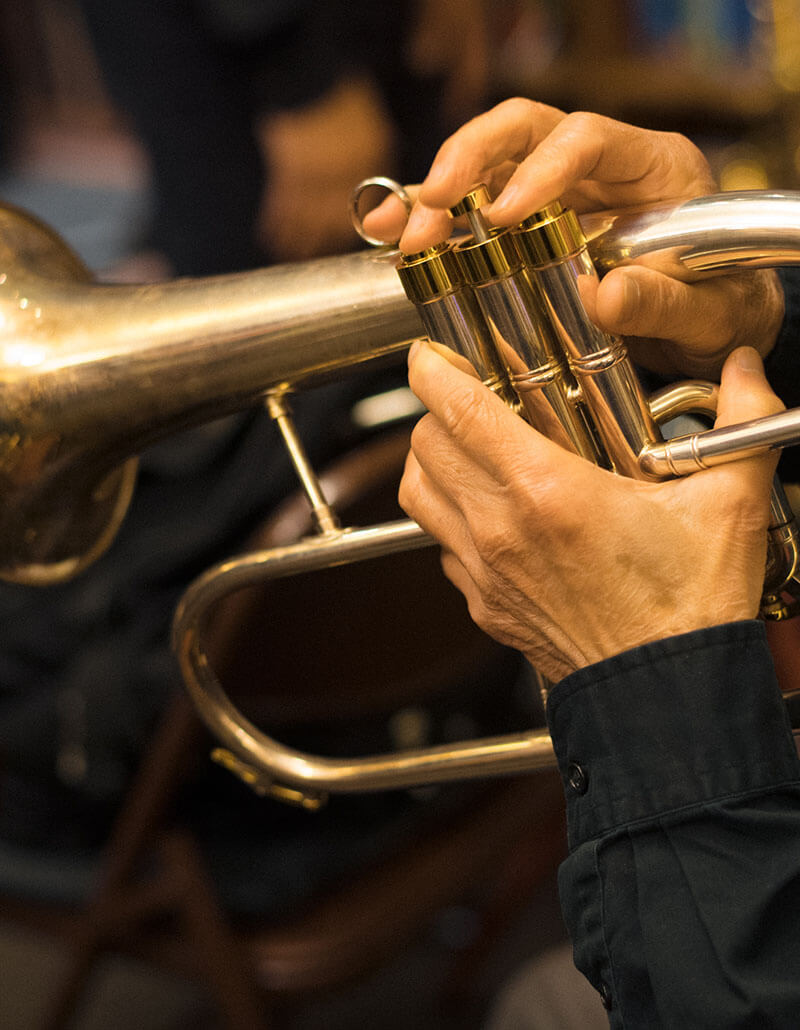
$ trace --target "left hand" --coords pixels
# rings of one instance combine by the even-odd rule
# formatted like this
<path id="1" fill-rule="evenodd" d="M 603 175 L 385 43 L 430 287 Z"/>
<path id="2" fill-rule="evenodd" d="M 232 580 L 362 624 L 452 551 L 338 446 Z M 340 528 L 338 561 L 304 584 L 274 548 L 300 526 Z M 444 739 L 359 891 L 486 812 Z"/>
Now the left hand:
<path id="1" fill-rule="evenodd" d="M 410 254 L 449 237 L 453 225 L 448 212 L 477 182 L 486 182 L 496 200 L 484 211 L 492 223 L 500 227 L 513 225 L 557 198 L 580 213 L 666 201 L 676 202 L 717 191 L 710 168 L 699 149 L 682 135 L 639 128 L 603 116 L 581 112 L 567 114 L 553 107 L 516 97 L 467 122 L 442 145 L 421 187 L 411 195 L 418 199 L 408 222 L 397 198 L 390 198 L 363 220 L 370 234 L 387 239 L 399 239 L 401 250 Z M 763 358 L 772 349 L 783 318 L 783 294 L 776 275 L 772 270 L 746 270 L 691 283 L 681 282 L 640 264 L 612 270 L 600 283 L 593 317 L 604 331 L 624 336 L 634 361 L 657 372 L 717 378 L 727 353 L 744 343 L 755 347 Z"/>
<path id="2" fill-rule="evenodd" d="M 732 463 L 665 483 L 645 483 L 617 476 L 563 450 L 531 428 L 474 377 L 445 358 L 446 349 L 423 343 L 413 346 L 409 361 L 409 383 L 430 412 L 416 426 L 399 494 L 402 507 L 442 544 L 444 572 L 466 597 L 472 619 L 493 637 L 520 650 L 538 670 L 554 681 L 577 669 L 652 640 L 726 622 L 754 618 L 758 610 L 764 574 L 771 480 L 776 458 L 772 455 Z M 744 347 L 726 362 L 721 385 L 717 426 L 756 417 L 782 409 L 765 380 L 757 353 Z"/>

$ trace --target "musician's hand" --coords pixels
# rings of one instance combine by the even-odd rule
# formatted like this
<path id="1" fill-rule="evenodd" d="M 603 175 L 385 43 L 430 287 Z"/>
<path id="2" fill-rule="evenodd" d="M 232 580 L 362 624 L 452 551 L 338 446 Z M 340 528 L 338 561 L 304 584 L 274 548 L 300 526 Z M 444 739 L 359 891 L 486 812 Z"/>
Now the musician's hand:
<path id="1" fill-rule="evenodd" d="M 566 114 L 555 108 L 516 97 L 469 121 L 442 145 L 421 188 L 417 202 L 399 241 L 402 250 L 413 253 L 448 237 L 453 224 L 447 212 L 476 182 L 486 182 L 496 200 L 485 212 L 496 226 L 513 225 L 557 198 L 581 212 L 688 198 L 715 192 L 716 188 L 708 163 L 698 149 L 682 135 L 642 129 L 598 115 L 583 113 Z M 783 295 L 775 273 L 765 270 L 728 275 L 692 284 L 681 283 L 642 266 L 616 269 L 605 277 L 598 292 L 596 318 L 603 329 L 626 336 L 634 359 L 653 370 L 716 377 L 727 354 L 737 345 L 750 344 L 764 357 L 773 346 L 783 318 Z M 397 239 L 405 222 L 400 203 L 392 197 L 365 221 L 373 233 Z"/>
<path id="2" fill-rule="evenodd" d="M 443 545 L 443 570 L 466 597 L 472 617 L 489 634 L 518 649 L 551 680 L 642 643 L 715 624 L 756 616 L 764 572 L 773 457 L 748 459 L 661 484 L 643 483 L 611 474 L 557 447 L 513 413 L 474 377 L 443 357 L 444 350 L 423 343 L 411 349 L 409 383 L 429 410 L 416 427 L 400 491 L 401 506 Z M 720 391 L 718 426 L 770 413 L 782 408 L 764 379 L 759 358 L 751 348 L 741 348 L 727 361 Z"/>

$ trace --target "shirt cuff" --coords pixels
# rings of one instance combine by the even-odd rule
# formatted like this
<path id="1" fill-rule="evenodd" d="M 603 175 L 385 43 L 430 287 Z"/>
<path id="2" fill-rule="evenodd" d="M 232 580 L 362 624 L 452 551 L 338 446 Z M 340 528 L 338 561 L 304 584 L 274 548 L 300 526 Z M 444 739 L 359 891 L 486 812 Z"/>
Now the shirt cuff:
<path id="1" fill-rule="evenodd" d="M 800 765 L 761 622 L 749 621 L 719 626 L 647 644 L 571 674 L 553 688 L 547 705 L 548 722 L 567 798 L 568 829 L 571 847 L 632 822 L 660 818 L 675 810 L 737 794 L 761 790 L 800 779 Z"/>

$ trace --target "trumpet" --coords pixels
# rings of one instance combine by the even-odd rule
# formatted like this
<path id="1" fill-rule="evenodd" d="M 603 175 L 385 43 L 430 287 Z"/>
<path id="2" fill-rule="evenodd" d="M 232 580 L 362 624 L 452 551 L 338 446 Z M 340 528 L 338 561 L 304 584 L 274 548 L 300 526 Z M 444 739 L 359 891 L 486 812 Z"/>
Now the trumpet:
<path id="1" fill-rule="evenodd" d="M 202 719 L 221 743 L 215 757 L 257 790 L 314 807 L 330 792 L 379 790 L 552 767 L 555 762 L 548 734 L 541 730 L 383 756 L 332 760 L 286 748 L 248 721 L 229 700 L 202 646 L 206 615 L 222 597 L 255 583 L 434 544 L 410 519 L 357 529 L 342 526 L 328 504 L 294 427 L 288 401 L 293 392 L 359 366 L 390 360 L 423 334 L 453 346 L 472 361 L 484 381 L 525 418 L 577 453 L 626 475 L 658 479 L 800 441 L 800 410 L 675 440 L 662 440 L 658 424 L 688 411 L 714 415 L 716 387 L 692 380 L 645 397 L 620 340 L 600 334 L 586 313 L 585 292 L 601 270 L 642 258 L 683 279 L 736 268 L 800 264 L 800 194 L 755 191 L 706 197 L 681 204 L 581 218 L 555 205 L 505 235 L 491 232 L 480 215 L 486 196 L 476 189 L 458 206 L 471 222 L 472 237 L 419 255 L 400 255 L 390 247 L 227 276 L 137 286 L 98 284 L 59 237 L 33 217 L 9 207 L 0 210 L 0 576 L 12 582 L 44 586 L 76 575 L 110 546 L 133 493 L 138 451 L 171 433 L 262 402 L 282 434 L 312 509 L 317 532 L 297 544 L 235 557 L 210 569 L 187 588 L 174 617 L 172 640 L 184 680 Z M 763 609 L 765 617 L 787 618 L 797 606 L 798 532 L 784 493 L 775 483 Z"/>

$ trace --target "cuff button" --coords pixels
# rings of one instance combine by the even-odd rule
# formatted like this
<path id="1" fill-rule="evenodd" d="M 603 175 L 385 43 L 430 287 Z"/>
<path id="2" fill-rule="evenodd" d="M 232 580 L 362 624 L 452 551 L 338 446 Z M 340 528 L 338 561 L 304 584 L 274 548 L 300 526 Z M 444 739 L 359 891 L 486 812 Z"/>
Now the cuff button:
<path id="1" fill-rule="evenodd" d="M 567 782 L 571 791 L 579 795 L 584 795 L 588 788 L 588 776 L 584 769 L 577 763 L 570 763 L 567 769 Z"/>

